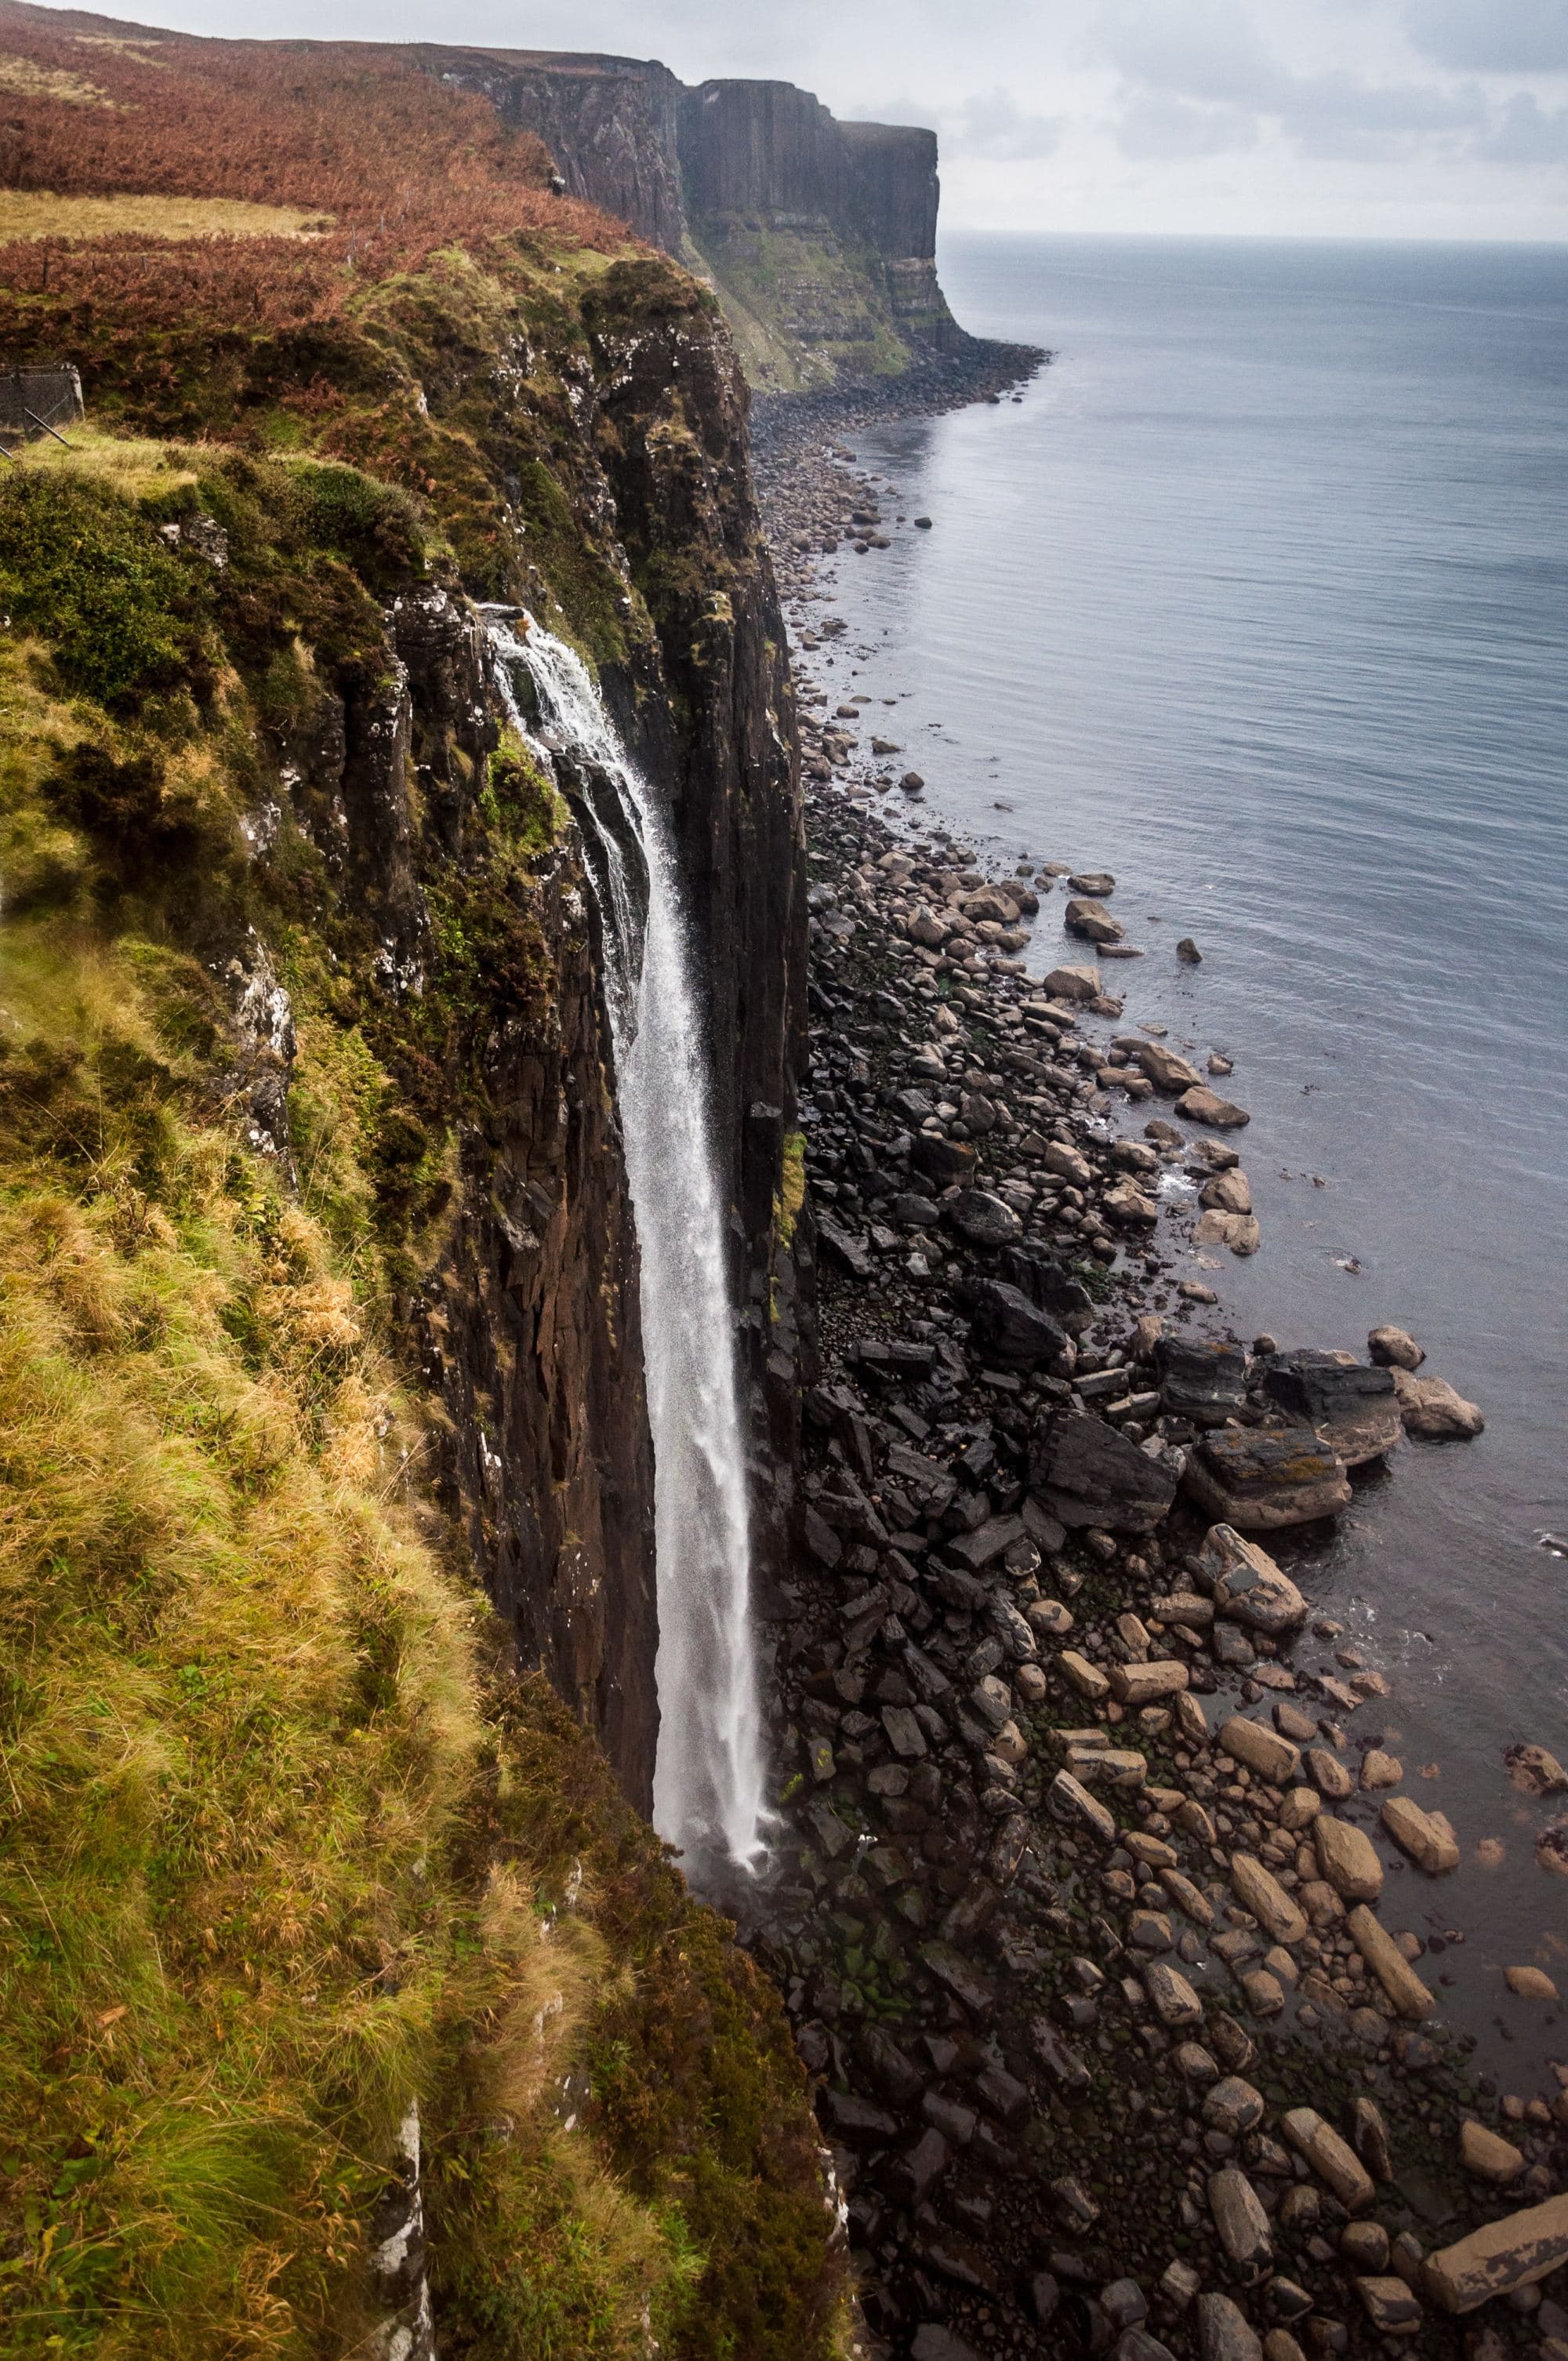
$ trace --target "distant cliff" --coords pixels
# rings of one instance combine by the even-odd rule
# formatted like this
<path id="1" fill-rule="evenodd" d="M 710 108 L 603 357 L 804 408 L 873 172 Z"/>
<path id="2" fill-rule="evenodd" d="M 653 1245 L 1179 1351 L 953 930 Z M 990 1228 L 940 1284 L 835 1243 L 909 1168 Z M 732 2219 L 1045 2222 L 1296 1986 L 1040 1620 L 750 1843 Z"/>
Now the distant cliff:
<path id="1" fill-rule="evenodd" d="M 661 63 L 587 54 L 433 49 L 418 53 L 432 72 L 488 97 L 509 126 L 536 134 L 547 147 L 567 192 L 623 217 L 640 236 L 674 254 L 712 281 L 725 309 L 750 381 L 767 390 L 805 390 L 902 373 L 934 353 L 957 351 L 970 342 L 954 320 L 937 280 L 935 245 L 939 190 L 936 135 L 928 129 L 839 121 L 810 93 L 781 81 L 713 81 L 687 89 Z"/>

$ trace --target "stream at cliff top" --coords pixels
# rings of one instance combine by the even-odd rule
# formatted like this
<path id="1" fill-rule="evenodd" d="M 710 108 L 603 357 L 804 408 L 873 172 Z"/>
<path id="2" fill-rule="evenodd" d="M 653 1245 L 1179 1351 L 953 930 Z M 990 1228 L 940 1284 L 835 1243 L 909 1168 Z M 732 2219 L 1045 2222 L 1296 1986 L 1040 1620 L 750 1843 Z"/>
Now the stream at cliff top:
<path id="1" fill-rule="evenodd" d="M 620 1130 L 640 1248 L 643 1351 L 654 1461 L 659 1640 L 656 1681 L 660 1717 L 652 1818 L 659 1833 L 685 1854 L 688 1871 L 717 1855 L 750 1868 L 762 1854 L 762 1741 L 751 1623 L 749 1520 L 720 1200 L 712 1154 L 707 1067 L 673 849 L 656 800 L 620 742 L 587 668 L 570 648 L 532 622 L 521 637 L 500 624 L 490 628 L 497 681 L 513 725 L 569 795 L 580 825 L 601 920 Z M 518 671 L 530 680 L 540 714 L 528 719 L 518 697 Z"/>
<path id="2" fill-rule="evenodd" d="M 847 439 L 878 482 L 889 551 L 839 555 L 819 580 L 847 634 L 808 659 L 832 703 L 849 692 L 929 782 L 929 809 L 1011 868 L 1019 852 L 1116 873 L 1115 911 L 1148 956 L 1105 971 L 1133 1023 L 1165 1024 L 1171 1048 L 1233 1055 L 1263 1251 L 1204 1272 L 1238 1333 L 1364 1350 L 1375 1322 L 1400 1322 L 1489 1422 L 1478 1443 L 1398 1451 L 1298 1576 L 1394 1686 L 1380 1724 L 1421 1803 L 1448 1810 L 1464 1848 L 1461 1870 L 1410 1902 L 1423 1927 L 1468 1929 L 1464 1974 L 1444 2002 L 1490 2045 L 1561 2041 L 1561 2029 L 1499 1998 L 1503 1963 L 1534 1960 L 1563 1980 L 1564 1888 L 1532 1864 L 1530 1813 L 1502 1776 L 1502 1747 L 1523 1739 L 1568 1755 L 1568 1567 L 1540 1538 L 1568 1530 L 1563 1336 L 1568 1219 L 1568 248 L 1407 247 L 1053 237 L 946 241 L 943 282 L 968 328 L 1056 350 L 1022 401 L 859 430 Z M 1061 896 L 1045 902 L 1028 959 L 1036 972 L 1086 951 L 1060 931 Z M 1153 1108 L 1119 1105 L 1116 1126 L 1136 1136 Z M 1204 963 L 1179 966 L 1173 944 L 1190 932 Z M 1476 1859 L 1482 1838 L 1502 1840 L 1501 1869 Z"/>

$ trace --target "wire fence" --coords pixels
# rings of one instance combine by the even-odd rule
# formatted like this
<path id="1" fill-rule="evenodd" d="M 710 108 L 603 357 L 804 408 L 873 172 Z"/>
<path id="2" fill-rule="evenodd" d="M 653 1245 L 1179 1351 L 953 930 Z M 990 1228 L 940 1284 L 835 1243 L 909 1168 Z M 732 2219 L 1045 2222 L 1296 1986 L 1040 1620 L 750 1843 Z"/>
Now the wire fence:
<path id="1" fill-rule="evenodd" d="M 64 365 L 0 369 L 0 446 L 8 450 L 45 434 L 63 437 L 60 430 L 85 414 L 79 372 L 74 366 Z"/>

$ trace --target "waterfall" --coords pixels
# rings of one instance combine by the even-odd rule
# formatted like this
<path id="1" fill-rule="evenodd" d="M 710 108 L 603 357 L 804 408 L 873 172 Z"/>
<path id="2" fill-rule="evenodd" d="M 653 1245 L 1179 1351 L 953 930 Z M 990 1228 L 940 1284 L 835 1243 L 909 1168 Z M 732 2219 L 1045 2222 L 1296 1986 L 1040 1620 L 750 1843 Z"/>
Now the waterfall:
<path id="1" fill-rule="evenodd" d="M 762 1768 L 760 1712 L 751 1613 L 749 1521 L 721 1205 L 712 1147 L 707 1060 L 674 851 L 665 818 L 618 736 L 586 666 L 567 646 L 529 620 L 520 634 L 498 622 L 489 627 L 498 687 L 514 727 L 573 798 L 600 914 L 624 1154 L 640 1248 L 641 1323 L 654 1461 L 660 1730 L 654 1779 L 654 1826 L 696 1861 L 717 1857 L 752 1868 L 762 1855 Z M 531 724 L 518 700 L 518 672 L 531 680 L 540 714 Z"/>

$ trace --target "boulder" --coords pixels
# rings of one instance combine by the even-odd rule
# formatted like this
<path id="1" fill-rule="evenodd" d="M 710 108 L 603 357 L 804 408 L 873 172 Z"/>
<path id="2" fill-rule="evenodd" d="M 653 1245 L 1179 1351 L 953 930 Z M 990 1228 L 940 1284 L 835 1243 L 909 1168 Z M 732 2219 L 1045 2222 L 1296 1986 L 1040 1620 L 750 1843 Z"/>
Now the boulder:
<path id="1" fill-rule="evenodd" d="M 1050 971 L 1043 980 L 1043 990 L 1048 997 L 1070 1003 L 1087 1003 L 1100 997 L 1102 986 L 1098 970 L 1094 967 L 1064 965 Z"/>
<path id="2" fill-rule="evenodd" d="M 1076 1149 L 1061 1142 L 1053 1140 L 1047 1143 L 1040 1159 L 1041 1165 L 1046 1171 L 1067 1181 L 1080 1191 L 1088 1190 L 1093 1178 L 1093 1170 L 1087 1159 Z"/>
<path id="3" fill-rule="evenodd" d="M 1008 1370 L 1031 1371 L 1043 1367 L 1050 1371 L 1070 1364 L 1072 1348 L 1067 1332 L 1049 1312 L 1038 1307 L 1014 1284 L 987 1277 L 967 1280 L 955 1292 L 970 1315 L 971 1334 L 984 1361 Z"/>
<path id="4" fill-rule="evenodd" d="M 909 1148 L 911 1168 L 941 1188 L 971 1180 L 978 1164 L 977 1151 L 967 1143 L 953 1141 L 939 1134 L 917 1130 Z"/>
<path id="5" fill-rule="evenodd" d="M 1336 1514 L 1348 1505 L 1353 1495 L 1343 1461 L 1308 1427 L 1285 1430 L 1228 1429 L 1206 1436 L 1190 1451 L 1184 1474 L 1187 1489 L 1216 1519 L 1245 1532 L 1278 1529 Z"/>
<path id="6" fill-rule="evenodd" d="M 1245 1395 L 1246 1356 L 1240 1345 L 1218 1340 L 1193 1340 L 1171 1335 L 1158 1340 L 1154 1356 L 1163 1408 L 1170 1416 L 1187 1419 L 1196 1425 L 1219 1427 L 1242 1410 Z"/>
<path id="7" fill-rule="evenodd" d="M 1159 1092 L 1173 1097 L 1201 1085 L 1201 1079 L 1197 1070 L 1187 1060 L 1158 1042 L 1139 1042 L 1134 1054 L 1141 1071 Z"/>
<path id="8" fill-rule="evenodd" d="M 1288 2111 L 1280 2120 L 1283 2134 L 1352 2215 L 1366 2210 L 1375 2202 L 1376 2187 L 1369 2174 L 1348 2143 L 1314 2109 L 1301 2107 Z"/>
<path id="9" fill-rule="evenodd" d="M 1221 1098 L 1205 1085 L 1201 1084 L 1186 1090 L 1177 1102 L 1175 1111 L 1186 1120 L 1218 1129 L 1241 1128 L 1250 1122 L 1250 1115 L 1234 1103 Z"/>
<path id="10" fill-rule="evenodd" d="M 1288 1944 L 1301 1941 L 1307 1933 L 1307 1921 L 1288 1894 L 1258 1859 L 1243 1851 L 1233 1855 L 1229 1872 L 1232 1889 L 1242 1909 L 1249 1913 L 1277 1942 Z"/>
<path id="11" fill-rule="evenodd" d="M 1509 1783 L 1522 1793 L 1539 1795 L 1568 1791 L 1568 1772 L 1545 1747 L 1531 1742 L 1516 1742 L 1505 1750 L 1504 1761 Z"/>
<path id="12" fill-rule="evenodd" d="M 1202 2361 L 1263 2361 L 1263 2345 L 1233 2299 L 1220 2292 L 1205 2292 L 1197 2298 L 1199 2348 Z"/>
<path id="13" fill-rule="evenodd" d="M 1460 1396 L 1453 1386 L 1440 1378 L 1420 1378 L 1396 1366 L 1392 1374 L 1398 1411 L 1406 1433 L 1420 1439 L 1437 1442 L 1473 1438 L 1484 1432 L 1486 1420 L 1478 1406 Z"/>
<path id="14" fill-rule="evenodd" d="M 1474 2120 L 1467 2120 L 1461 2126 L 1461 2162 L 1466 2171 L 1498 2187 L 1508 2185 L 1525 2170 L 1526 2159 L 1520 2149 L 1494 2131 Z"/>
<path id="15" fill-rule="evenodd" d="M 1358 1904 L 1376 1901 L 1384 1884 L 1383 1867 L 1375 1849 L 1363 1830 L 1331 1814 L 1320 1813 L 1312 1824 L 1312 1839 L 1322 1879 L 1343 1898 Z"/>
<path id="16" fill-rule="evenodd" d="M 1407 1331 L 1393 1325 L 1380 1325 L 1370 1330 L 1367 1341 L 1370 1360 L 1379 1366 L 1413 1371 L 1425 1360 L 1425 1352 Z"/>
<path id="17" fill-rule="evenodd" d="M 1348 1468 L 1384 1455 L 1401 1437 L 1401 1418 L 1391 1371 L 1358 1363 L 1349 1354 L 1308 1348 L 1272 1355 L 1260 1369 L 1260 1391 L 1267 1403 L 1310 1426 Z"/>
<path id="18" fill-rule="evenodd" d="M 1250 1215 L 1254 1211 L 1250 1183 L 1238 1167 L 1221 1171 L 1204 1184 L 1200 1192 L 1200 1203 L 1203 1208 L 1238 1215 Z"/>
<path id="19" fill-rule="evenodd" d="M 943 1209 L 946 1220 L 968 1243 L 992 1248 L 1013 1243 L 1022 1236 L 1023 1224 L 1018 1214 L 999 1197 L 978 1188 L 961 1189 L 945 1202 Z"/>
<path id="20" fill-rule="evenodd" d="M 1113 1844 L 1118 1832 L 1113 1816 L 1066 1769 L 1058 1772 L 1046 1797 L 1047 1807 L 1055 1818 L 1094 1834 L 1103 1844 Z"/>
<path id="21" fill-rule="evenodd" d="M 1430 1875 L 1440 1875 L 1458 1869 L 1460 1859 L 1460 1848 L 1445 1820 L 1423 1811 L 1410 1797 L 1390 1796 L 1381 1806 L 1381 1819 L 1386 1831 L 1407 1855 Z"/>
<path id="22" fill-rule="evenodd" d="M 1099 898 L 1109 896 L 1115 889 L 1115 877 L 1110 873 L 1069 873 L 1068 884 L 1071 892 Z"/>
<path id="23" fill-rule="evenodd" d="M 1147 1227 L 1157 1223 L 1158 1216 L 1157 1205 L 1143 1192 L 1132 1180 L 1128 1178 L 1107 1191 L 1102 1201 L 1102 1210 L 1106 1219 L 1122 1228 Z"/>
<path id="24" fill-rule="evenodd" d="M 1069 1528 L 1098 1528 L 1112 1531 L 1149 1532 L 1169 1512 L 1178 1482 L 1172 1470 L 1146 1455 L 1117 1429 L 1087 1412 L 1055 1411 L 1047 1413 L 1036 1426 L 1030 1441 L 1028 1491 L 1047 1512 Z"/>
<path id="25" fill-rule="evenodd" d="M 1211 1587 L 1215 1611 L 1227 1619 L 1276 1637 L 1297 1629 L 1306 1620 L 1307 1602 L 1298 1588 L 1266 1552 L 1225 1523 L 1211 1526 L 1198 1554 L 1199 1567 Z"/>
<path id="26" fill-rule="evenodd" d="M 1076 1335 L 1093 1321 L 1093 1301 L 1080 1280 L 1071 1276 L 1057 1257 L 1027 1241 L 1003 1249 L 1001 1257 L 1002 1273 L 1036 1304 L 1052 1314 L 1070 1335 Z"/>
<path id="27" fill-rule="evenodd" d="M 1223 1246 L 1239 1257 L 1246 1257 L 1257 1253 L 1261 1243 L 1260 1224 L 1255 1215 L 1209 1210 L 1201 1213 L 1193 1234 L 1195 1245 L 1201 1246 Z"/>
<path id="28" fill-rule="evenodd" d="M 1349 1912 L 1345 1928 L 1368 1966 L 1375 1971 L 1398 2015 L 1418 2022 L 1435 2013 L 1434 1996 L 1420 1979 L 1396 1943 L 1364 1904 Z"/>
<path id="29" fill-rule="evenodd" d="M 1215 1735 L 1223 1752 L 1270 1784 L 1278 1786 L 1293 1785 L 1299 1777 L 1301 1759 L 1299 1747 L 1266 1725 L 1238 1714 L 1223 1723 Z"/>
<path id="30" fill-rule="evenodd" d="M 1186 1664 L 1178 1660 L 1113 1665 L 1108 1673 L 1112 1690 L 1120 1705 L 1138 1708 L 1186 1690 L 1190 1677 Z"/>
<path id="31" fill-rule="evenodd" d="M 1210 2207 L 1221 2245 L 1244 2280 L 1253 2280 L 1266 2269 L 1272 2257 L 1272 2240 L 1268 2218 L 1249 2179 L 1236 2167 L 1225 2167 L 1210 2176 L 1208 2190 Z"/>
<path id="32" fill-rule="evenodd" d="M 1484 2225 L 1453 2245 L 1427 2257 L 1421 2274 L 1428 2295 L 1451 2314 L 1467 2314 L 1489 2300 L 1537 2283 L 1568 2260 L 1568 2192 Z"/>
<path id="33" fill-rule="evenodd" d="M 1121 921 L 1113 917 L 1096 898 L 1073 898 L 1067 903 L 1064 915 L 1064 923 L 1068 931 L 1099 944 L 1113 944 L 1123 940 L 1125 930 Z"/>

